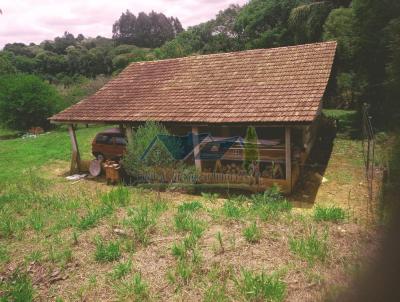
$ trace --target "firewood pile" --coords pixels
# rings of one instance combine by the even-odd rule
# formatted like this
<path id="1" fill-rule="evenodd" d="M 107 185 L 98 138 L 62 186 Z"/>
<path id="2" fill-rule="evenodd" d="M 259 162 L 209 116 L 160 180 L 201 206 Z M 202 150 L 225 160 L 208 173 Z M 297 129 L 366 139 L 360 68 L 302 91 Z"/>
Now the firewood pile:
<path id="1" fill-rule="evenodd" d="M 242 175 L 246 175 L 246 172 L 241 165 L 233 163 L 232 164 L 228 164 L 223 166 L 223 173 L 227 174 Z"/>

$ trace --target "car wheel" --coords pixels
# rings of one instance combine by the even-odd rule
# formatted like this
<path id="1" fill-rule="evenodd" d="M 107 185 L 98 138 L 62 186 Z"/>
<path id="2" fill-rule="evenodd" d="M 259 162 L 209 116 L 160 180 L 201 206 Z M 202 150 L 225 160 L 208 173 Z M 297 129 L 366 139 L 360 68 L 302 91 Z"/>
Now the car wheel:
<path id="1" fill-rule="evenodd" d="M 104 155 L 100 153 L 99 154 L 98 153 L 96 157 L 98 161 L 103 162 L 104 160 Z"/>

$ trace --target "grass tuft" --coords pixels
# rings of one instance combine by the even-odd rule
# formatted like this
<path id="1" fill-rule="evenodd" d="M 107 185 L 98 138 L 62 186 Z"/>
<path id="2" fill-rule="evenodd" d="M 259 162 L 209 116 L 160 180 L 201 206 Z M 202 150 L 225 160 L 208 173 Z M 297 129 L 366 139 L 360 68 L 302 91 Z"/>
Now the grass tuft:
<path id="1" fill-rule="evenodd" d="M 250 226 L 246 227 L 243 231 L 243 235 L 248 243 L 258 243 L 261 238 L 261 229 L 257 226 L 256 222 L 253 222 Z"/>
<path id="2" fill-rule="evenodd" d="M 197 201 L 193 201 L 191 202 L 187 202 L 182 204 L 178 206 L 178 211 L 179 213 L 186 212 L 195 212 L 203 207 L 201 203 L 202 202 Z"/>
<path id="3" fill-rule="evenodd" d="M 115 206 L 124 206 L 128 205 L 131 197 L 131 193 L 130 192 L 126 187 L 122 186 L 118 186 L 118 187 L 103 195 L 102 195 L 101 199 L 105 204 L 109 204 Z"/>
<path id="4" fill-rule="evenodd" d="M 314 211 L 314 219 L 317 221 L 326 221 L 339 222 L 344 220 L 346 216 L 345 212 L 342 208 L 333 206 L 331 207 L 325 207 L 317 206 Z"/>
<path id="5" fill-rule="evenodd" d="M 318 260 L 322 262 L 326 260 L 328 253 L 328 245 L 327 240 L 328 234 L 326 230 L 322 236 L 318 235 L 317 230 L 311 230 L 309 234 L 306 235 L 299 238 L 290 238 L 289 241 L 290 250 L 295 254 L 306 260 L 311 266 Z"/>
<path id="6" fill-rule="evenodd" d="M 131 217 L 125 222 L 133 229 L 136 240 L 144 245 L 148 244 L 150 240 L 150 234 L 156 222 L 155 214 L 151 211 L 148 205 L 143 205 L 136 209 L 130 211 L 129 214 Z"/>
<path id="7" fill-rule="evenodd" d="M 268 275 L 263 272 L 260 274 L 253 273 L 244 269 L 240 280 L 236 280 L 236 284 L 238 289 L 247 301 L 272 301 L 276 302 L 283 301 L 285 297 L 286 289 L 286 284 L 282 281 L 279 278 L 276 274 Z"/>
<path id="8" fill-rule="evenodd" d="M 120 243 L 118 241 L 110 242 L 107 244 L 104 243 L 102 239 L 99 237 L 95 239 L 96 247 L 95 256 L 95 260 L 99 262 L 109 262 L 117 260 L 121 257 L 120 247 Z"/>
<path id="9" fill-rule="evenodd" d="M 0 301 L 5 301 L 26 302 L 33 301 L 34 295 L 34 291 L 31 280 L 27 273 L 23 273 L 17 270 L 13 274 L 10 280 L 1 284 L 0 285 L 0 290 L 2 293 L 0 299 Z"/>
<path id="10" fill-rule="evenodd" d="M 118 263 L 118 264 L 114 266 L 113 270 L 110 275 L 113 280 L 118 280 L 124 277 L 130 273 L 132 269 L 132 262 L 131 260 L 127 260 L 129 261 Z"/>
<path id="11" fill-rule="evenodd" d="M 121 301 L 149 301 L 150 297 L 148 286 L 143 280 L 140 273 L 136 273 L 131 280 L 121 282 L 115 286 L 116 291 Z"/>

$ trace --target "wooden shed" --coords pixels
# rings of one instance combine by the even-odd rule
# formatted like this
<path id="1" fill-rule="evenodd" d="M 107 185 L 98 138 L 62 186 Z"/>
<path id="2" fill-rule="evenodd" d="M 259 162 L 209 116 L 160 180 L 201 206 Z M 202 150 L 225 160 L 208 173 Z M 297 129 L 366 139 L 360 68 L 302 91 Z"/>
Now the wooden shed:
<path id="1" fill-rule="evenodd" d="M 80 158 L 72 125 L 80 123 L 118 124 L 125 129 L 128 135 L 139 125 L 147 121 L 157 121 L 162 123 L 175 135 L 185 135 L 189 132 L 193 133 L 193 144 L 194 164 L 206 176 L 202 179 L 206 182 L 211 180 L 203 163 L 201 153 L 201 144 L 195 139 L 199 133 L 208 133 L 214 137 L 245 137 L 247 126 L 254 126 L 260 141 L 277 141 L 274 146 L 264 148 L 261 152 L 265 162 L 279 162 L 284 171 L 283 178 L 276 179 L 266 177 L 260 181 L 264 187 L 277 182 L 285 191 L 290 192 L 295 184 L 299 175 L 299 168 L 306 158 L 313 143 L 313 133 L 322 110 L 322 100 L 330 75 L 336 48 L 336 42 L 325 42 L 294 46 L 195 56 L 173 59 L 132 63 L 117 76 L 96 93 L 50 118 L 51 122 L 69 124 L 75 158 Z"/>

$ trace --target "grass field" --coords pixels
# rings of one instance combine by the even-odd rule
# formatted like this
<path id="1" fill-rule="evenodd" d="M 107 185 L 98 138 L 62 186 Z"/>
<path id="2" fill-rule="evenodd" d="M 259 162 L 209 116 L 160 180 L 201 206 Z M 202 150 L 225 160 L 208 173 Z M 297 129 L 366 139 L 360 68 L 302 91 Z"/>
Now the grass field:
<path id="1" fill-rule="evenodd" d="M 160 192 L 134 187 L 111 187 L 100 181 L 88 180 L 73 182 L 65 180 L 70 154 L 70 142 L 65 128 L 33 139 L 0 141 L 0 299 L 26 301 L 95 301 L 325 301 L 349 287 L 353 278 L 358 278 L 379 247 L 379 230 L 362 218 L 365 210 L 365 189 L 359 141 L 344 133 L 335 140 L 331 157 L 324 175 L 329 181 L 315 186 L 305 183 L 305 190 L 287 199 L 273 191 L 258 195 L 221 198 L 215 194 L 190 195 L 170 190 Z M 100 128 L 81 128 L 76 134 L 85 158 L 89 158 L 91 139 Z"/>

